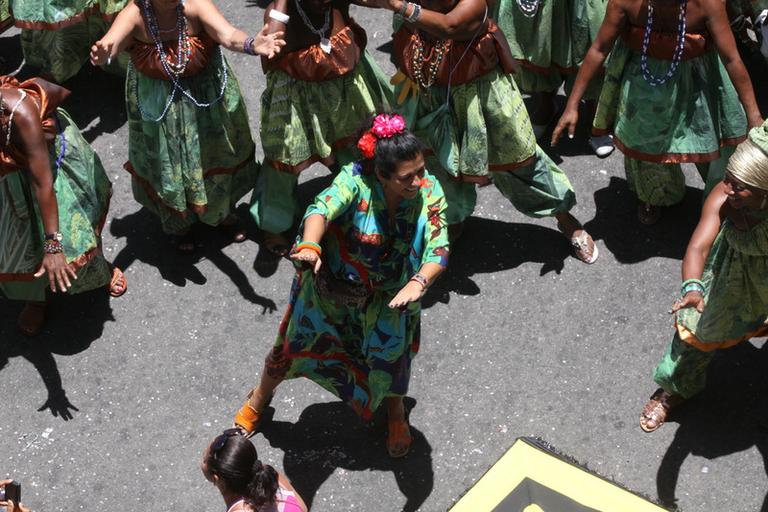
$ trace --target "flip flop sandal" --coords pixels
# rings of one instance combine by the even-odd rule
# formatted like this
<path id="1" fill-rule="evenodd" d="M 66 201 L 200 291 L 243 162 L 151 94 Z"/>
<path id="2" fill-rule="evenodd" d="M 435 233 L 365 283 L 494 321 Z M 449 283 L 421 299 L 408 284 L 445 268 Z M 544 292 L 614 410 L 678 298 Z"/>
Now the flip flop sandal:
<path id="1" fill-rule="evenodd" d="M 194 254 L 196 247 L 196 240 L 194 236 L 191 231 L 183 235 L 171 235 L 171 242 L 175 249 L 179 252 L 183 254 L 188 255 Z"/>
<path id="2" fill-rule="evenodd" d="M 260 427 L 263 411 L 256 411 L 250 404 L 250 399 L 254 390 L 252 389 L 248 394 L 245 402 L 242 407 L 238 410 L 234 418 L 234 427 L 239 429 L 244 437 L 250 438 L 258 432 Z M 264 406 L 265 409 L 273 401 L 271 396 Z"/>
<path id="3" fill-rule="evenodd" d="M 110 283 L 107 288 L 111 297 L 116 298 L 120 297 L 126 293 L 127 289 L 127 280 L 122 270 L 117 267 L 113 267 L 113 271 L 112 276 Z M 120 291 L 116 291 L 116 287 L 120 287 L 122 289 Z"/>
<path id="4" fill-rule="evenodd" d="M 233 215 L 226 219 L 219 226 L 230 238 L 235 243 L 243 243 L 247 238 L 247 232 L 245 228 L 237 217 Z"/>
<path id="5" fill-rule="evenodd" d="M 410 427 L 406 419 L 396 421 L 388 421 L 388 426 L 387 449 L 389 456 L 393 458 L 401 458 L 405 456 L 409 453 L 412 442 L 412 436 L 410 431 Z"/>
<path id="6" fill-rule="evenodd" d="M 576 258 L 587 264 L 592 264 L 599 258 L 599 250 L 594 241 L 586 230 L 582 230 L 582 234 L 570 239 L 571 246 L 573 247 Z M 590 244 L 591 246 L 591 252 L 590 249 Z"/>
<path id="7" fill-rule="evenodd" d="M 26 303 L 19 316 L 17 322 L 17 328 L 20 333 L 28 337 L 33 337 L 39 335 L 42 330 L 45 318 L 46 304 L 38 302 Z"/>
<path id="8" fill-rule="evenodd" d="M 653 432 L 662 426 L 665 422 L 671 410 L 682 402 L 682 397 L 675 395 L 671 395 L 659 387 L 653 394 L 645 405 L 641 414 L 639 422 L 642 430 L 648 433 Z"/>

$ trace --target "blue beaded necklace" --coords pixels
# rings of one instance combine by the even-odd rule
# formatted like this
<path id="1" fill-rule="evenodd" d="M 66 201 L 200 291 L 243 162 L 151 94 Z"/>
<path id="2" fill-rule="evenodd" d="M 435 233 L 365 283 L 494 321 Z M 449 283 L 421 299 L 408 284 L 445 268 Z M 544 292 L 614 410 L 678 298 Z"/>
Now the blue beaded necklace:
<path id="1" fill-rule="evenodd" d="M 653 24 L 653 0 L 648 0 L 648 8 L 647 21 L 643 39 L 641 58 L 641 67 L 644 78 L 648 84 L 655 87 L 665 83 L 673 77 L 682 59 L 684 49 L 686 32 L 686 22 L 687 0 L 680 0 L 680 5 L 677 40 L 671 63 L 666 73 L 662 77 L 658 77 L 652 74 L 648 68 L 648 53 Z"/>
<path id="2" fill-rule="evenodd" d="M 516 0 L 517 5 L 524 16 L 530 18 L 534 17 L 537 13 L 542 0 Z"/>
<path id="3" fill-rule="evenodd" d="M 160 116 L 154 119 L 146 113 L 141 104 L 138 88 L 138 80 L 134 80 L 134 92 L 138 109 L 143 120 L 160 122 L 165 116 L 179 91 L 198 108 L 208 108 L 220 101 L 223 97 L 228 81 L 228 70 L 223 61 L 223 53 L 219 45 L 219 52 L 223 73 L 221 89 L 217 97 L 209 102 L 201 102 L 194 97 L 191 92 L 181 85 L 180 80 L 191 57 L 191 46 L 189 40 L 187 23 L 182 0 L 177 7 L 177 18 L 176 29 L 178 36 L 178 46 L 176 62 L 172 63 L 167 54 L 161 40 L 159 26 L 151 4 L 151 0 L 144 0 L 142 6 L 142 14 L 156 49 L 162 67 L 172 85 L 172 87 Z"/>

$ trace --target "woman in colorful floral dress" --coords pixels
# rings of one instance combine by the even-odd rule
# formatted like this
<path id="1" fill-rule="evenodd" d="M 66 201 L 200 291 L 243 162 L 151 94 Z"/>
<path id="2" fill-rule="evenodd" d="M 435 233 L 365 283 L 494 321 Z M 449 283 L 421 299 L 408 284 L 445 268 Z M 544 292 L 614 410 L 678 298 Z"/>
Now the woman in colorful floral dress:
<path id="1" fill-rule="evenodd" d="M 680 163 L 695 163 L 707 186 L 705 192 L 722 179 L 726 162 L 734 147 L 745 138 L 748 127 L 759 126 L 762 122 L 750 80 L 736 47 L 723 4 L 720 0 L 609 0 L 604 23 L 579 72 L 564 113 L 551 137 L 554 145 L 565 130 L 572 136 L 578 119 L 578 105 L 589 83 L 610 53 L 593 130 L 594 134 L 613 133 L 616 146 L 625 154 L 625 169 L 629 186 L 639 199 L 638 218 L 643 224 L 653 224 L 661 217 L 661 207 L 679 203 L 685 195 L 685 182 Z"/>
<path id="2" fill-rule="evenodd" d="M 358 142 L 365 159 L 345 166 L 326 190 L 320 193 L 306 212 L 300 236 L 290 255 L 299 267 L 291 289 L 290 302 L 273 349 L 269 352 L 259 385 L 236 415 L 235 422 L 248 436 L 258 429 L 261 413 L 282 380 L 303 376 L 309 378 L 347 402 L 365 420 L 369 420 L 380 405 L 385 402 L 388 414 L 388 452 L 393 457 L 405 456 L 410 446 L 411 438 L 402 400 L 408 389 L 411 363 L 420 346 L 420 301 L 426 289 L 446 267 L 449 252 L 445 216 L 445 199 L 438 181 L 426 171 L 420 141 L 406 130 L 403 117 L 381 114 Z"/>
<path id="3" fill-rule="evenodd" d="M 283 234 L 292 227 L 300 215 L 297 194 L 298 175 L 317 161 L 336 171 L 354 159 L 355 134 L 362 123 L 376 112 L 389 109 L 391 90 L 388 79 L 366 50 L 367 38 L 365 31 L 349 16 L 349 2 L 313 0 L 276 0 L 266 7 L 265 24 L 269 23 L 270 31 L 285 31 L 286 46 L 277 58 L 262 61 L 268 83 L 261 97 L 261 141 L 265 157 L 252 199 L 251 214 L 264 233 L 265 247 L 275 255 L 284 255 L 291 246 Z"/>
<path id="4" fill-rule="evenodd" d="M 231 26 L 210 0 L 142 0 L 130 4 L 120 13 L 107 34 L 93 46 L 91 54 L 93 64 L 106 64 L 124 49 L 130 49 L 131 59 L 126 84 L 126 96 L 129 131 L 129 161 L 124 167 L 131 173 L 134 198 L 159 217 L 164 231 L 171 236 L 178 251 L 192 253 L 196 245 L 191 229 L 195 222 L 225 227 L 235 242 L 244 241 L 245 234 L 233 212 L 236 203 L 254 187 L 258 171 L 246 108 L 236 79 L 219 46 L 253 55 L 274 56 L 283 44 L 280 33 L 265 35 L 266 27 L 254 38 Z"/>
<path id="5" fill-rule="evenodd" d="M 40 332 L 44 321 L 46 290 L 74 294 L 106 286 L 115 298 L 126 291 L 126 281 L 121 271 L 107 263 L 101 251 L 101 231 L 105 222 L 111 194 L 111 185 L 99 159 L 66 112 L 58 107 L 69 94 L 67 90 L 41 79 L 33 79 L 20 83 L 12 77 L 0 76 L 0 293 L 9 299 L 26 301 L 26 305 L 18 319 L 18 327 L 22 333 L 32 336 Z"/>
<path id="6" fill-rule="evenodd" d="M 715 186 L 705 203 L 700 221 L 690 241 L 683 262 L 681 296 L 672 307 L 676 315 L 676 333 L 652 377 L 660 387 L 646 404 L 640 418 L 641 429 L 650 432 L 659 429 L 672 408 L 704 389 L 708 364 L 718 349 L 724 349 L 750 339 L 768 335 L 768 203 L 768 124 L 751 130 L 748 139 L 739 145 L 728 163 L 724 181 Z"/>
<path id="7" fill-rule="evenodd" d="M 74 76 L 87 61 L 91 45 L 105 34 L 114 18 L 130 0 L 72 0 L 64 2 L 55 0 L 30 1 L 26 0 L 0 0 L 0 27 L 2 27 L 2 4 L 9 2 L 12 19 L 16 26 L 22 29 L 21 38 L 21 45 L 26 63 L 40 69 L 42 74 L 52 80 L 60 83 Z M 116 58 L 110 69 L 122 73 L 124 68 L 119 67 Z"/>
<path id="8" fill-rule="evenodd" d="M 567 93 L 572 88 L 576 74 L 603 21 L 606 9 L 606 0 L 501 0 L 496 3 L 494 16 L 508 41 L 513 56 L 522 67 L 513 75 L 522 92 L 533 95 L 534 99 L 531 120 L 537 139 L 541 137 L 557 113 L 555 97 L 563 83 Z M 597 75 L 590 83 L 584 97 L 587 113 L 594 115 L 603 79 Z M 590 145 L 598 156 L 605 157 L 614 150 L 610 135 L 590 137 Z"/>

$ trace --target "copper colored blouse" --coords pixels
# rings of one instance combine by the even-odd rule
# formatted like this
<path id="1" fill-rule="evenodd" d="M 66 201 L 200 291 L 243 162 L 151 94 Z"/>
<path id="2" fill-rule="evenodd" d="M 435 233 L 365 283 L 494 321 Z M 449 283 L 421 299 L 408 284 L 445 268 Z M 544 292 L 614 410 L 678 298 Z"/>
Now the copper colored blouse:
<path id="1" fill-rule="evenodd" d="M 155 43 L 135 42 L 131 50 L 131 59 L 136 70 L 153 79 L 168 80 L 170 79 L 163 67 Z M 199 36 L 189 36 L 191 54 L 182 77 L 194 76 L 198 74 L 207 66 L 218 47 L 217 43 L 206 33 L 202 32 Z M 168 56 L 169 62 L 176 62 L 178 46 L 178 42 L 174 40 L 163 43 L 164 50 Z"/>

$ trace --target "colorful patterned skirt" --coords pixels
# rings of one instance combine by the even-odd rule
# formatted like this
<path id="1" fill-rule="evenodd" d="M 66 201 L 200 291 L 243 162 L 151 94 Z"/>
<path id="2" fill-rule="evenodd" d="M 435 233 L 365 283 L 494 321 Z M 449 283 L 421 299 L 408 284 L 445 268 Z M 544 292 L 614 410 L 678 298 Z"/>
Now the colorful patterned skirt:
<path id="1" fill-rule="evenodd" d="M 27 64 L 40 68 L 58 82 L 62 82 L 74 76 L 88 60 L 91 45 L 105 34 L 114 16 L 127 4 L 129 0 L 103 0 L 96 2 L 89 0 L 77 0 L 69 2 L 58 2 L 50 0 L 10 0 L 16 26 L 22 28 L 21 41 L 22 50 Z M 125 69 L 126 57 L 122 56 L 120 62 L 113 62 L 109 69 L 119 73 Z"/>
<path id="2" fill-rule="evenodd" d="M 643 77 L 639 53 L 632 51 L 619 38 L 606 65 L 606 75 L 594 122 L 593 134 L 613 133 L 616 146 L 625 154 L 627 178 L 640 200 L 657 205 L 670 205 L 679 202 L 685 193 L 685 187 L 680 168 L 681 163 L 711 164 L 713 176 L 703 176 L 707 182 L 714 182 L 721 178 L 724 171 L 724 162 L 733 147 L 745 139 L 747 130 L 746 116 L 737 94 L 715 50 L 711 50 L 699 57 L 682 61 L 673 78 L 664 84 L 654 87 L 648 84 Z M 671 62 L 648 57 L 649 70 L 656 76 L 664 76 Z"/>
<path id="3" fill-rule="evenodd" d="M 207 67 L 198 75 L 182 79 L 181 83 L 199 103 L 213 103 L 209 108 L 199 107 L 178 91 L 169 105 L 168 99 L 173 87 L 169 81 L 150 78 L 130 66 L 126 82 L 126 91 L 129 134 L 129 161 L 124 167 L 131 173 L 134 198 L 160 218 L 164 232 L 171 234 L 183 234 L 196 221 L 216 226 L 229 216 L 237 202 L 254 188 L 259 168 L 254 156 L 255 146 L 251 135 L 248 116 L 236 77 L 220 52 L 216 53 Z M 226 79 L 226 85 L 222 98 L 217 101 Z M 160 121 L 155 120 L 162 115 L 167 104 L 167 110 Z"/>
<path id="4" fill-rule="evenodd" d="M 387 396 L 404 396 L 408 391 L 411 363 L 419 348 L 420 324 L 420 305 L 412 304 L 404 313 L 386 306 L 398 290 L 373 292 L 365 307 L 348 306 L 319 294 L 312 271 L 298 272 L 292 285 L 288 309 L 281 324 L 277 339 L 267 358 L 268 373 L 273 377 L 286 379 L 306 377 L 350 404 L 365 421 L 370 420 L 374 412 Z"/>
<path id="5" fill-rule="evenodd" d="M 768 268 L 768 219 L 747 231 L 737 230 L 730 221 L 726 220 L 711 249 L 702 277 L 705 288 L 704 300 L 706 305 L 703 313 L 699 313 L 693 308 L 682 309 L 677 314 L 675 336 L 654 372 L 654 380 L 667 391 L 688 398 L 705 388 L 706 370 L 715 350 L 727 348 L 749 339 L 768 335 L 768 282 L 764 279 Z"/>
<path id="6" fill-rule="evenodd" d="M 67 293 L 74 294 L 105 286 L 110 282 L 111 270 L 101 251 L 101 233 L 107 214 L 111 192 L 111 185 L 98 156 L 80 133 L 77 127 L 65 111 L 58 109 L 56 114 L 60 133 L 50 152 L 59 217 L 59 229 L 63 236 L 64 252 L 68 262 L 75 266 L 78 278 Z M 39 267 L 43 254 L 42 245 L 44 229 L 27 170 L 0 176 L 0 292 L 9 299 L 43 301 L 48 283 L 47 275 L 35 280 L 33 275 Z M 62 135 L 66 143 L 62 149 Z M 60 159 L 58 170 L 55 163 Z"/>
<path id="7" fill-rule="evenodd" d="M 13 26 L 13 19 L 10 14 L 9 9 L 9 0 L 0 0 L 0 34 L 4 31 Z"/>
<path id="8" fill-rule="evenodd" d="M 496 5 L 493 17 L 507 37 L 513 57 L 520 61 L 522 67 L 514 76 L 522 91 L 527 93 L 540 92 L 556 92 L 565 81 L 567 93 L 574 83 L 576 73 L 597 34 L 604 18 L 607 2 L 603 0 L 542 0 L 535 16 L 529 18 L 524 16 L 516 0 L 500 0 Z M 593 80 L 585 95 L 585 99 L 596 99 L 600 91 L 600 80 Z"/>

